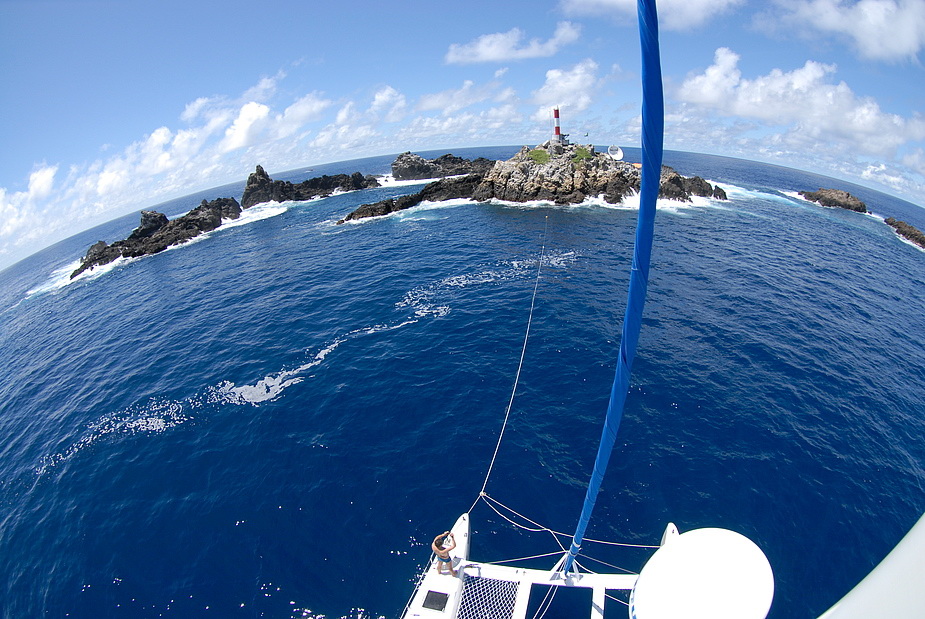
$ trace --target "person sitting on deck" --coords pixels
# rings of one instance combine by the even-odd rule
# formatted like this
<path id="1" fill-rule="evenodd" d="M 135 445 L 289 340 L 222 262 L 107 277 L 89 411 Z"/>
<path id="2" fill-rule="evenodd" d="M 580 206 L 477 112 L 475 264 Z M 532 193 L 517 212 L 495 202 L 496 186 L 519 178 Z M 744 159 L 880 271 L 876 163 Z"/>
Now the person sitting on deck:
<path id="1" fill-rule="evenodd" d="M 432 543 L 432 550 L 437 556 L 437 574 L 443 574 L 443 565 L 448 567 L 452 576 L 457 577 L 457 573 L 453 566 L 453 561 L 448 552 L 456 548 L 456 543 L 452 532 L 447 531 L 435 537 Z M 444 545 L 449 539 L 449 545 Z"/>

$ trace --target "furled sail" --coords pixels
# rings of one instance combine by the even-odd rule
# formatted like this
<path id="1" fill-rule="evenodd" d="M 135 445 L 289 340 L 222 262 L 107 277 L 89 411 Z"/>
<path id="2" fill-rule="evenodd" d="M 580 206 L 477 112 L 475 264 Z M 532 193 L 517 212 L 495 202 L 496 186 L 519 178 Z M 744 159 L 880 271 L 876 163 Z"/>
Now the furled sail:
<path id="1" fill-rule="evenodd" d="M 631 370 L 637 347 L 646 295 L 663 149 L 664 110 L 659 48 L 657 14 L 654 0 L 638 0 L 637 5 L 642 55 L 642 81 L 643 93 L 642 116 L 642 161 L 640 203 L 630 280 L 616 372 L 601 439 L 582 510 L 571 545 L 562 568 L 563 573 L 569 572 L 580 549 L 616 439 L 622 417 L 629 384 Z"/>

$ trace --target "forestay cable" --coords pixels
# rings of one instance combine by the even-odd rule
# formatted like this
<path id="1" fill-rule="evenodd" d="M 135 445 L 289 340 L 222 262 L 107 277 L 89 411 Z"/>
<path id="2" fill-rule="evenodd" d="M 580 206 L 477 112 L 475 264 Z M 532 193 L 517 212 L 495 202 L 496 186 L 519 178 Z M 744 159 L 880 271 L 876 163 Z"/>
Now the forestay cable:
<path id="1" fill-rule="evenodd" d="M 523 345 L 510 398 L 506 409 L 504 418 L 497 442 L 481 488 L 477 497 L 468 511 L 471 512 L 481 497 L 485 495 L 485 490 L 498 454 L 502 440 L 509 418 L 519 381 L 524 361 L 531 328 L 541 270 L 545 252 L 545 246 L 548 229 L 548 219 L 546 215 L 540 256 L 537 262 L 537 269 L 534 287 Z"/>

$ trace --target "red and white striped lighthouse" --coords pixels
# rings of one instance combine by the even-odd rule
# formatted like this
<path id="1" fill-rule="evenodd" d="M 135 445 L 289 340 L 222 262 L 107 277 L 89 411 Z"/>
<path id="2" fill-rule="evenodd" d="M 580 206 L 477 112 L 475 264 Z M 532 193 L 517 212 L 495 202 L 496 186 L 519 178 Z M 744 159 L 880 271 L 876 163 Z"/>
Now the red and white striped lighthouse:
<path id="1" fill-rule="evenodd" d="M 554 134 L 551 142 L 566 145 L 568 144 L 567 138 L 568 134 L 561 134 L 560 123 L 559 108 L 557 106 L 553 108 L 554 124 Z"/>

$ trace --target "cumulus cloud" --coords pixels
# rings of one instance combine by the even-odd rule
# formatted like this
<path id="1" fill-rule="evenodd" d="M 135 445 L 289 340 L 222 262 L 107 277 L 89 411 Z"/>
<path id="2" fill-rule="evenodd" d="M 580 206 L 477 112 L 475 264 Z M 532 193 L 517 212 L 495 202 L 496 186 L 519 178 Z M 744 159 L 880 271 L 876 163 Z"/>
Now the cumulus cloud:
<path id="1" fill-rule="evenodd" d="M 778 0 L 776 4 L 784 10 L 779 20 L 788 27 L 807 31 L 829 33 L 844 36 L 851 40 L 861 56 L 876 60 L 898 60 L 915 58 L 917 54 L 925 45 L 925 3 L 921 0 L 861 0 L 857 2 L 847 2 L 843 0 Z"/>
<path id="2" fill-rule="evenodd" d="M 38 199 L 47 197 L 52 191 L 55 176 L 57 172 L 57 166 L 44 166 L 30 173 L 28 188 L 28 194 L 31 199 Z"/>
<path id="3" fill-rule="evenodd" d="M 373 101 L 370 107 L 370 112 L 377 117 L 381 115 L 386 122 L 397 122 L 403 118 L 407 110 L 407 102 L 405 96 L 391 86 L 384 86 L 374 94 Z"/>
<path id="4" fill-rule="evenodd" d="M 299 161 L 299 151 L 308 147 L 305 138 L 333 103 L 317 92 L 308 93 L 282 107 L 275 103 L 281 73 L 271 78 L 264 78 L 238 99 L 223 96 L 199 97 L 185 106 L 178 120 L 187 125 L 181 128 L 159 127 L 118 151 L 111 147 L 104 158 L 85 164 L 70 164 L 66 177 L 62 179 L 57 166 L 41 165 L 30 174 L 27 190 L 15 191 L 0 187 L 0 256 L 22 255 L 35 247 L 36 240 L 47 244 L 74 232 L 74 225 L 87 227 L 139 207 L 139 197 L 151 204 L 202 188 L 203 181 L 219 184 L 239 178 L 258 161 L 268 166 Z M 354 127 L 340 130 L 349 144 L 355 144 L 371 129 Z M 68 212 L 67 225 L 63 224 L 62 212 Z"/>
<path id="5" fill-rule="evenodd" d="M 598 80 L 597 76 L 598 64 L 591 59 L 586 59 L 569 69 L 552 69 L 546 72 L 545 84 L 531 94 L 533 102 L 540 106 L 532 119 L 541 122 L 549 116 L 549 108 L 556 106 L 567 108 L 574 112 L 581 112 L 589 107 L 595 94 Z"/>
<path id="6" fill-rule="evenodd" d="M 484 139 L 485 130 L 492 130 L 492 137 L 501 141 L 523 136 L 520 123 L 524 120 L 515 105 L 509 103 L 489 108 L 478 113 L 466 112 L 456 115 L 443 115 L 439 117 L 419 116 L 409 122 L 403 133 L 407 139 L 416 140 L 428 139 L 438 137 L 445 142 L 450 143 L 476 139 Z"/>
<path id="7" fill-rule="evenodd" d="M 659 26 L 669 30 L 685 30 L 699 27 L 714 17 L 738 5 L 743 4 L 745 0 L 660 0 L 658 6 Z M 561 5 L 565 13 L 573 15 L 622 15 L 635 17 L 637 10 L 637 0 L 562 0 Z"/>
<path id="8" fill-rule="evenodd" d="M 53 191 L 55 179 L 58 170 L 58 166 L 41 165 L 29 175 L 28 187 L 27 191 L 9 192 L 4 188 L 0 188 L 0 238 L 17 235 L 22 235 L 27 226 L 31 223 L 30 214 L 42 200 L 46 199 Z M 0 251 L 1 256 L 8 251 Z M 31 234 L 26 237 L 31 238 Z"/>
<path id="9" fill-rule="evenodd" d="M 834 83 L 828 78 L 837 71 L 835 66 L 808 61 L 800 68 L 789 71 L 774 69 L 769 74 L 752 79 L 743 78 L 738 67 L 739 56 L 727 48 L 718 48 L 715 53 L 713 64 L 701 74 L 689 77 L 677 92 L 679 100 L 725 116 L 759 120 L 767 126 L 785 126 L 785 139 L 792 143 L 813 140 L 837 141 L 855 146 L 872 155 L 893 155 L 899 147 L 909 142 L 925 138 L 925 121 L 917 117 L 907 118 L 884 112 L 871 97 L 857 97 L 845 82 Z"/>
<path id="10" fill-rule="evenodd" d="M 524 44 L 525 33 L 517 27 L 506 32 L 483 35 L 468 43 L 462 44 L 451 44 L 444 60 L 449 64 L 467 64 L 487 62 L 501 62 L 553 56 L 564 46 L 574 42 L 580 37 L 580 26 L 566 21 L 558 23 L 552 38 L 544 42 L 535 38 Z"/>
<path id="11" fill-rule="evenodd" d="M 459 89 L 450 89 L 435 93 L 422 95 L 419 99 L 416 108 L 421 111 L 439 110 L 445 115 L 450 115 L 464 108 L 491 98 L 492 86 L 476 86 L 474 82 L 467 79 Z"/>
<path id="12" fill-rule="evenodd" d="M 286 73 L 279 71 L 274 77 L 264 77 L 255 85 L 249 89 L 242 95 L 242 99 L 252 101 L 263 102 L 269 100 L 276 92 L 278 82 L 284 78 Z"/>
<path id="13" fill-rule="evenodd" d="M 270 108 L 266 105 L 252 101 L 243 105 L 231 126 L 226 129 L 225 138 L 220 147 L 223 152 L 235 150 L 252 144 L 261 131 L 270 112 Z"/>
<path id="14" fill-rule="evenodd" d="M 283 113 L 276 116 L 274 120 L 275 126 L 274 136 L 278 139 L 287 137 L 299 131 L 308 123 L 319 119 L 325 110 L 332 105 L 331 101 L 324 98 L 317 93 L 313 92 L 302 97 L 285 109 Z"/>

